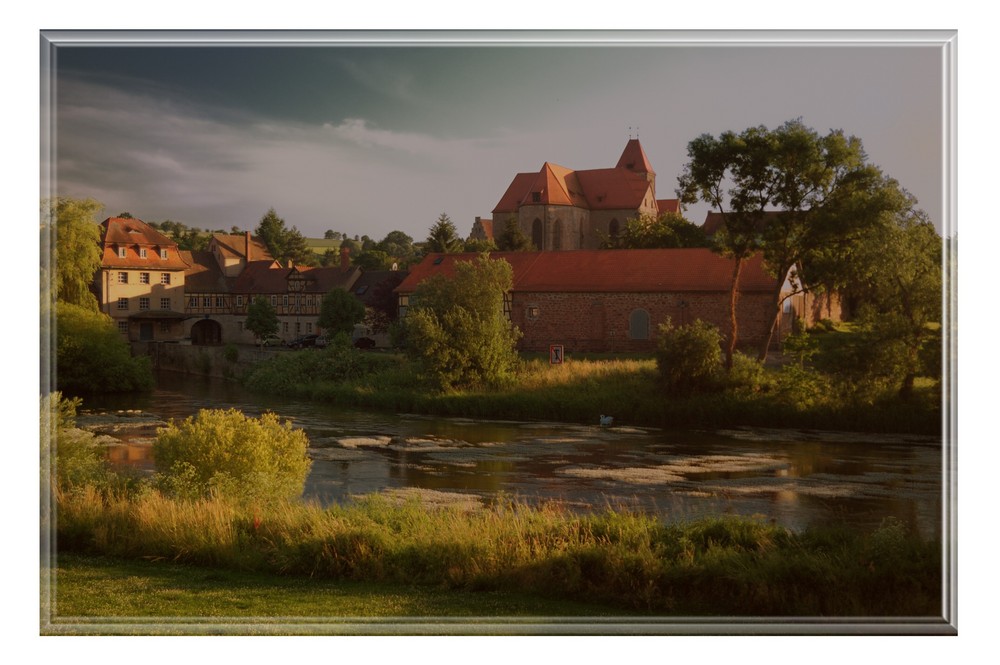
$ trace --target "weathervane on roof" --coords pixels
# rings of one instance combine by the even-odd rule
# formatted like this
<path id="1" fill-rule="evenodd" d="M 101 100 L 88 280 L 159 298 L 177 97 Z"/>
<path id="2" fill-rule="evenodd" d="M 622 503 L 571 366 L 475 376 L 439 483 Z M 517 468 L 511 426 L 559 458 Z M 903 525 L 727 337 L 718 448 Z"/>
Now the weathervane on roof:
<path id="1" fill-rule="evenodd" d="M 632 128 L 630 125 L 628 128 L 629 137 L 628 135 L 629 140 L 633 139 L 632 138 Z"/>

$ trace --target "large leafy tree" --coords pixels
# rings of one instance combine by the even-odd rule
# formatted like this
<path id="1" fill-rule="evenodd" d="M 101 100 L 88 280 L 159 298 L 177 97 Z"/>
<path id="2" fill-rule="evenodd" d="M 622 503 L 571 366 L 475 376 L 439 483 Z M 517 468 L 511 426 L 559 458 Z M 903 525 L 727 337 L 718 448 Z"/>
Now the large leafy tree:
<path id="1" fill-rule="evenodd" d="M 103 205 L 91 199 L 56 198 L 43 203 L 42 212 L 43 248 L 49 248 L 48 260 L 53 290 L 47 301 L 51 304 L 52 296 L 57 300 L 96 311 L 98 307 L 97 301 L 90 289 L 101 262 L 100 245 L 100 227 L 95 217 L 103 209 Z"/>
<path id="2" fill-rule="evenodd" d="M 405 265 L 410 263 L 416 257 L 416 251 L 413 242 L 413 238 L 400 230 L 395 230 L 388 233 L 382 240 L 377 243 L 377 249 L 392 258 L 396 263 Z"/>
<path id="3" fill-rule="evenodd" d="M 325 330 L 334 333 L 345 333 L 349 335 L 353 332 L 355 325 L 363 320 L 365 315 L 365 307 L 358 298 L 343 289 L 334 289 L 325 295 L 321 303 L 318 325 Z"/>
<path id="4" fill-rule="evenodd" d="M 428 253 L 454 253 L 461 252 L 464 246 L 464 243 L 457 233 L 456 227 L 447 214 L 442 213 L 434 224 L 429 230 L 429 234 L 425 244 L 425 251 Z"/>
<path id="5" fill-rule="evenodd" d="M 422 364 L 428 376 L 444 389 L 475 385 L 499 385 L 511 379 L 519 363 L 516 346 L 521 333 L 504 314 L 504 300 L 512 285 L 513 273 L 510 264 L 502 260 L 494 260 L 483 254 L 477 260 L 457 262 L 453 276 L 435 275 L 423 281 L 412 295 L 410 308 L 404 321 L 408 353 Z"/>
<path id="6" fill-rule="evenodd" d="M 724 227 L 714 238 L 716 250 L 735 260 L 731 285 L 731 325 L 726 360 L 728 368 L 739 336 L 736 313 L 739 291 L 739 278 L 743 261 L 756 252 L 763 252 L 766 268 L 776 277 L 771 332 L 780 314 L 784 279 L 790 275 L 798 290 L 822 287 L 822 281 L 814 278 L 810 268 L 815 257 L 834 248 L 841 257 L 850 252 L 864 229 L 870 228 L 883 213 L 901 210 L 905 204 L 876 166 L 869 164 L 860 139 L 846 136 L 839 129 L 822 136 L 796 119 L 770 131 L 762 126 L 749 128 L 741 133 L 725 132 L 717 138 L 705 134 L 689 144 L 689 161 L 679 179 L 678 193 L 684 203 L 707 202 L 726 217 Z M 769 335 L 760 347 L 759 360 L 765 360 L 771 340 Z M 804 280 L 800 270 L 809 272 L 810 281 Z"/>

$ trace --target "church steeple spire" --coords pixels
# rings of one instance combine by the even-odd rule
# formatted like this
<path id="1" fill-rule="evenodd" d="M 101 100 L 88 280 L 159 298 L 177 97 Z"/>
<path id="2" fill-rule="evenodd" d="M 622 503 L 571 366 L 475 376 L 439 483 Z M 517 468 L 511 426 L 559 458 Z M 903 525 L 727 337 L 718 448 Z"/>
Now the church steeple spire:
<path id="1" fill-rule="evenodd" d="M 622 168 L 633 172 L 643 176 L 648 180 L 653 187 L 655 196 L 655 179 L 656 175 L 640 143 L 638 138 L 630 138 L 627 143 L 615 168 Z"/>

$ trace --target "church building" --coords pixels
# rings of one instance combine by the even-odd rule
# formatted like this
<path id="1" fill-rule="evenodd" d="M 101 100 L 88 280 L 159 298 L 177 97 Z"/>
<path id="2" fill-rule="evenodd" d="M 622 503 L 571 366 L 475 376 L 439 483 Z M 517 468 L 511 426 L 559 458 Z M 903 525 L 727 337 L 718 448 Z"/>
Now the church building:
<path id="1" fill-rule="evenodd" d="M 614 168 L 574 170 L 546 161 L 538 172 L 516 174 L 493 211 L 492 230 L 497 235 L 511 218 L 516 220 L 521 232 L 531 239 L 536 249 L 541 251 L 597 249 L 605 239 L 614 237 L 624 228 L 626 221 L 644 214 L 655 216 L 668 211 L 679 212 L 678 199 L 656 199 L 656 175 L 637 137 L 628 141 Z"/>

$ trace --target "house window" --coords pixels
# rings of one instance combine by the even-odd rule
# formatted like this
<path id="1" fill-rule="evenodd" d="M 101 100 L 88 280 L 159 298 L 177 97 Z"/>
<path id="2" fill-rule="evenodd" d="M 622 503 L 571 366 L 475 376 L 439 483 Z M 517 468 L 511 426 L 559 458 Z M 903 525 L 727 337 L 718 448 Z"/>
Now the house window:
<path id="1" fill-rule="evenodd" d="M 160 309 L 167 310 L 171 309 L 171 298 L 160 298 Z"/>
<path id="2" fill-rule="evenodd" d="M 121 284 L 128 284 L 128 273 L 126 272 L 118 272 L 118 283 Z"/>
<path id="3" fill-rule="evenodd" d="M 224 306 L 224 297 L 219 295 L 218 294 L 215 298 L 215 306 L 218 308 L 223 308 Z"/>
<path id="4" fill-rule="evenodd" d="M 205 308 L 210 308 L 211 306 L 211 296 L 203 296 L 202 299 L 202 307 Z"/>
<path id="5" fill-rule="evenodd" d="M 117 310 L 128 310 L 129 306 L 129 298 L 118 298 L 117 303 Z"/>
<path id="6" fill-rule="evenodd" d="M 140 275 L 140 283 L 143 284 L 149 284 L 150 282 L 150 273 L 146 272 L 141 272 Z"/>
<path id="7" fill-rule="evenodd" d="M 197 296 L 191 296 L 188 302 L 188 306 L 191 308 L 196 308 L 198 304 L 198 300 Z"/>
<path id="8" fill-rule="evenodd" d="M 236 298 L 236 303 L 238 308 L 242 308 L 243 304 L 243 296 L 239 294 Z"/>
<path id="9" fill-rule="evenodd" d="M 537 320 L 539 315 L 540 311 L 538 306 L 529 306 L 526 313 L 527 319 L 532 321 Z"/>
<path id="10" fill-rule="evenodd" d="M 629 338 L 636 340 L 645 340 L 649 339 L 649 324 L 650 318 L 647 311 L 640 309 L 636 309 L 629 315 Z"/>
<path id="11" fill-rule="evenodd" d="M 301 324 L 300 322 L 296 322 L 296 333 L 297 335 L 301 334 Z"/>
<path id="12" fill-rule="evenodd" d="M 163 284 L 169 285 L 171 282 L 171 277 L 170 273 L 161 273 L 160 279 L 160 283 Z"/>
<path id="13" fill-rule="evenodd" d="M 139 250 L 139 254 L 140 258 L 144 259 L 147 258 L 147 249 L 145 248 L 140 248 Z"/>
<path id="14" fill-rule="evenodd" d="M 150 297 L 139 297 L 139 310 L 150 310 Z"/>
<path id="15" fill-rule="evenodd" d="M 166 321 L 164 321 L 160 323 L 160 332 L 163 333 L 169 333 L 170 331 L 171 326 L 170 322 Z"/>
<path id="16" fill-rule="evenodd" d="M 310 322 L 306 324 L 306 329 L 307 333 L 312 333 L 313 331 L 313 324 Z"/>
<path id="17" fill-rule="evenodd" d="M 409 295 L 400 295 L 398 302 L 398 318 L 404 318 L 408 309 L 409 305 Z"/>
<path id="18" fill-rule="evenodd" d="M 283 322 L 283 332 L 287 334 L 289 331 L 289 323 L 287 322 Z"/>
<path id="19" fill-rule="evenodd" d="M 126 258 L 127 254 L 127 249 L 124 247 L 119 247 L 118 250 L 118 257 L 123 259 Z"/>
<path id="20" fill-rule="evenodd" d="M 166 249 L 161 249 L 160 252 L 160 258 L 164 260 L 168 259 L 168 250 Z"/>
<path id="21" fill-rule="evenodd" d="M 128 321 L 118 321 L 118 331 L 123 334 L 128 334 Z"/>
<path id="22" fill-rule="evenodd" d="M 289 302 L 288 297 L 287 295 L 283 295 L 282 298 L 282 306 L 287 308 Z"/>
<path id="23" fill-rule="evenodd" d="M 277 305 L 277 296 L 273 295 L 270 298 L 270 303 L 272 307 L 276 307 Z"/>
<path id="24" fill-rule="evenodd" d="M 787 316 L 787 315 L 791 314 L 792 310 L 792 305 L 791 298 L 786 298 L 783 302 L 782 306 L 782 310 L 783 314 Z"/>

